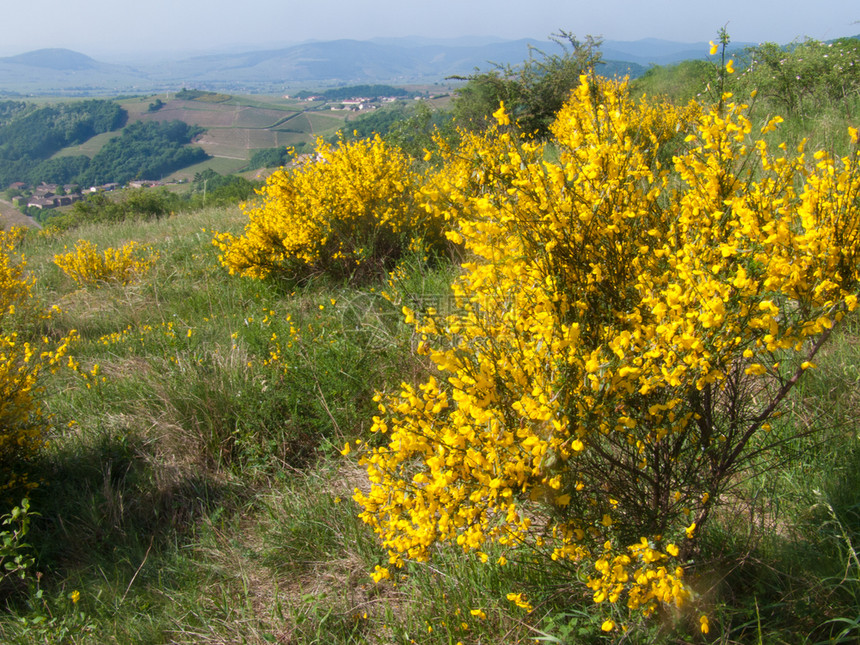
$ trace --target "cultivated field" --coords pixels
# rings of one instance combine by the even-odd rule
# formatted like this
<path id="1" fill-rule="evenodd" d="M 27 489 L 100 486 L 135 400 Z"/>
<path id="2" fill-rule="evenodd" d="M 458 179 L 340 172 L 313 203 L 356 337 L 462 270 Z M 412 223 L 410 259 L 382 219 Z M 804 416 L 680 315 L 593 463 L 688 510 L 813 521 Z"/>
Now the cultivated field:
<path id="1" fill-rule="evenodd" d="M 167 121 L 178 120 L 207 130 L 192 144 L 202 148 L 212 159 L 174 173 L 165 179 L 191 178 L 195 173 L 210 167 L 220 173 L 235 173 L 241 170 L 256 150 L 285 146 L 290 147 L 304 143 L 313 144 L 318 137 L 332 137 L 352 113 L 345 111 L 329 111 L 321 113 L 308 110 L 308 104 L 276 97 L 250 97 L 236 96 L 221 102 L 176 99 L 163 94 L 119 100 L 120 104 L 129 114 L 128 122 L 140 121 Z M 55 157 L 82 155 L 92 158 L 111 139 L 119 135 L 117 131 L 98 135 L 79 145 L 68 147 L 56 153 Z M 149 107 L 158 98 L 165 105 L 157 111 L 150 111 Z"/>

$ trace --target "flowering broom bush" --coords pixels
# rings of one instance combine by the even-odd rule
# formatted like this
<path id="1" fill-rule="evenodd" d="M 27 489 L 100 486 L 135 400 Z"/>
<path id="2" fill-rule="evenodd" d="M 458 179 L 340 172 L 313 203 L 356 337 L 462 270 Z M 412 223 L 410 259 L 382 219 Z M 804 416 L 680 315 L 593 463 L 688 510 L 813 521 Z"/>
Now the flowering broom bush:
<path id="1" fill-rule="evenodd" d="M 146 272 L 157 261 L 158 255 L 152 251 L 143 250 L 133 241 L 118 249 L 108 248 L 101 252 L 95 244 L 86 240 L 78 240 L 73 251 L 54 256 L 54 262 L 71 278 L 81 287 L 104 282 L 117 282 L 125 286 Z"/>
<path id="2" fill-rule="evenodd" d="M 379 534 L 394 566 L 428 558 L 437 543 L 453 543 L 480 556 L 488 544 L 526 545 L 552 559 L 574 563 L 594 600 L 646 616 L 687 603 L 693 594 L 683 575 L 700 532 L 732 481 L 770 442 L 770 421 L 842 317 L 857 306 L 860 182 L 857 145 L 846 159 L 774 149 L 752 135 L 746 107 L 725 96 L 718 107 L 677 109 L 647 100 L 632 102 L 623 83 L 583 77 L 553 127 L 559 162 L 546 161 L 542 146 L 516 134 L 503 107 L 495 114 L 499 127 L 446 153 L 445 169 L 425 191 L 428 209 L 448 217 L 450 241 L 464 245 L 469 257 L 453 287 L 456 307 L 451 315 L 406 313 L 422 335 L 419 351 L 429 355 L 439 371 L 417 387 L 404 383 L 396 393 L 378 396 L 380 411 L 372 428 L 387 439 L 364 458 L 372 488 L 354 496 L 363 507 L 362 518 Z M 379 567 L 375 578 L 389 576 L 388 567 Z M 607 619 L 606 632 L 620 627 Z"/>
<path id="3" fill-rule="evenodd" d="M 43 446 L 46 421 L 40 399 L 40 387 L 45 373 L 57 369 L 75 335 L 74 331 L 55 346 L 45 339 L 40 343 L 27 341 L 14 330 L 17 319 L 33 314 L 39 315 L 31 301 L 32 280 L 25 275 L 23 262 L 15 258 L 17 246 L 23 237 L 23 230 L 14 230 L 9 233 L 0 231 L 0 492 L 7 494 L 12 490 L 31 487 L 26 471 L 26 462 Z"/>
<path id="4" fill-rule="evenodd" d="M 331 145 L 318 142 L 317 159 L 292 170 L 280 170 L 270 176 L 262 192 L 262 205 L 247 209 L 249 221 L 241 238 L 224 232 L 216 236 L 214 243 L 222 252 L 219 260 L 233 273 L 262 279 L 273 272 L 301 278 L 314 273 L 347 276 L 373 274 L 390 265 L 417 239 L 431 248 L 442 243 L 441 227 L 416 205 L 414 195 L 419 186 L 418 177 L 412 170 L 409 157 L 378 138 Z"/>

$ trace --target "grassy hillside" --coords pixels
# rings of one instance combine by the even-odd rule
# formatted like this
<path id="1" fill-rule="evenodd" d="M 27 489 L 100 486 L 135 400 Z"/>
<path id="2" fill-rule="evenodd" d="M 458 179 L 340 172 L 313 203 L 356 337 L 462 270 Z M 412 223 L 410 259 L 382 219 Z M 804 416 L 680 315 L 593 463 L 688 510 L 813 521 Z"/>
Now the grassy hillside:
<path id="1" fill-rule="evenodd" d="M 149 219 L 131 219 L 27 237 L 20 246 L 38 303 L 51 316 L 13 319 L 22 338 L 58 340 L 77 330 L 70 350 L 78 369 L 57 369 L 40 397 L 50 415 L 49 444 L 28 466 L 32 482 L 29 534 L 14 539 L 8 532 L 22 523 L 10 517 L 0 557 L 26 575 L 0 578 L 0 641 L 11 643 L 418 643 L 430 645 L 518 643 L 853 643 L 860 637 L 860 436 L 860 320 L 855 310 L 837 329 L 767 431 L 773 451 L 753 469 L 737 471 L 700 539 L 697 559 L 690 564 L 694 601 L 710 618 L 707 633 L 695 617 L 667 605 L 648 621 L 633 622 L 629 631 L 605 631 L 609 603 L 595 604 L 592 592 L 575 582 L 571 564 L 516 545 L 490 545 L 483 557 L 465 557 L 459 545 L 438 545 L 430 562 L 408 562 L 402 577 L 374 582 L 372 573 L 390 562 L 372 531 L 360 521 L 352 493 L 370 489 L 367 473 L 343 444 L 384 445 L 370 429 L 378 409 L 374 391 L 419 383 L 435 371 L 428 357 L 415 352 L 422 336 L 406 323 L 400 306 L 444 302 L 452 278 L 467 267 L 410 253 L 394 272 L 352 284 L 314 272 L 299 282 L 282 277 L 259 281 L 227 274 L 212 243 L 215 230 L 241 235 L 249 219 L 235 205 Z M 303 117 L 315 128 L 333 127 L 339 117 L 272 107 L 259 99 L 248 105 L 235 98 L 223 103 L 164 107 L 214 124 L 213 145 L 236 153 L 253 132 L 274 131 Z M 74 248 L 80 239 L 117 249 L 133 241 L 154 264 L 131 283 L 99 282 L 80 286 L 57 266 L 53 258 Z M 789 137 L 811 126 L 838 149 L 848 149 L 844 125 L 859 118 L 855 103 L 849 116 L 810 124 L 806 114 L 784 124 Z M 661 88 L 678 81 L 654 74 Z"/>
<path id="2" fill-rule="evenodd" d="M 354 291 L 331 285 L 296 291 L 231 278 L 218 264 L 210 241 L 213 229 L 239 231 L 243 219 L 235 209 L 203 211 L 153 222 L 78 229 L 64 236 L 28 241 L 28 265 L 37 277 L 41 296 L 64 309 L 45 331 L 52 334 L 75 327 L 82 337 L 76 354 L 87 371 L 97 364 L 106 378 L 90 388 L 69 374 L 47 400 L 58 432 L 38 469 L 46 484 L 32 498 L 41 510 L 30 539 L 39 546 L 41 567 L 64 573 L 58 586 L 48 585 L 44 610 L 58 612 L 72 590 L 80 590 L 85 616 L 59 615 L 44 628 L 18 628 L 6 621 L 0 627 L 5 642 L 24 641 L 61 628 L 75 634 L 75 641 L 176 642 L 264 642 L 273 634 L 300 642 L 321 628 L 336 638 L 385 629 L 363 615 L 383 616 L 377 592 L 367 573 L 378 560 L 371 536 L 359 524 L 349 496 L 362 479 L 353 463 L 334 458 L 344 441 L 360 434 L 372 409 L 371 390 L 401 373 L 409 336 L 393 308 L 373 289 Z M 118 246 L 132 239 L 151 246 L 161 255 L 156 269 L 143 283 L 130 287 L 77 289 L 50 260 L 81 237 L 103 246 Z M 295 350 L 295 375 L 265 367 L 273 332 L 287 335 L 288 317 L 311 336 Z"/>
<path id="3" fill-rule="evenodd" d="M 45 394 L 54 425 L 50 446 L 32 472 L 43 483 L 30 496 L 37 511 L 27 541 L 36 546 L 41 594 L 10 595 L 0 625 L 3 642 L 268 643 L 514 643 L 549 634 L 565 643 L 600 642 L 600 620 L 581 610 L 553 571 L 530 567 L 524 554 L 511 566 L 461 559 L 456 550 L 442 550 L 432 564 L 410 566 L 410 576 L 397 584 L 371 582 L 370 572 L 385 560 L 370 530 L 359 522 L 351 491 L 367 486 L 364 471 L 338 451 L 346 441 L 367 436 L 374 389 L 417 378 L 429 368 L 411 355 L 412 334 L 394 306 L 379 296 L 383 283 L 354 289 L 322 280 L 302 288 L 230 277 L 219 265 L 210 241 L 213 229 L 240 232 L 245 220 L 236 208 L 201 211 L 154 221 L 81 228 L 55 237 L 30 237 L 24 249 L 42 301 L 62 308 L 40 331 L 55 336 L 78 329 L 74 353 L 84 372 L 100 366 L 95 380 L 64 372 Z M 853 320 L 821 359 L 821 369 L 791 401 L 791 422 L 818 429 L 818 435 L 785 444 L 778 467 L 746 482 L 705 539 L 714 577 L 700 588 L 713 599 L 712 629 L 727 642 L 816 642 L 842 628 L 826 620 L 854 620 L 860 585 L 852 548 L 857 534 L 856 489 L 860 455 L 856 442 L 860 326 Z M 52 262 L 53 255 L 73 246 L 79 238 L 117 248 L 132 239 L 157 251 L 160 259 L 141 283 L 78 288 Z M 430 270 L 417 261 L 409 272 L 410 295 L 418 300 L 444 291 L 450 268 Z M 273 335 L 287 339 L 295 328 L 287 373 L 269 364 Z M 542 599 L 530 615 L 504 599 L 514 589 Z M 755 508 L 756 524 L 742 521 Z"/>

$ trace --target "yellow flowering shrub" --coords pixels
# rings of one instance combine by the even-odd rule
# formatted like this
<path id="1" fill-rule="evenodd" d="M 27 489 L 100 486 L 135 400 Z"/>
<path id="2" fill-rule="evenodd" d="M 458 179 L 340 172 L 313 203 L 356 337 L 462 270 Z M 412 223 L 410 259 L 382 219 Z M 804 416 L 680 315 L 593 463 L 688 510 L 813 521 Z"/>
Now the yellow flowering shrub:
<path id="1" fill-rule="evenodd" d="M 30 281 L 24 277 L 23 262 L 15 262 L 14 255 L 16 249 L 22 241 L 24 236 L 24 229 L 14 227 L 10 232 L 0 231 L 0 324 L 6 315 L 14 314 L 17 306 L 26 301 L 30 293 Z"/>
<path id="2" fill-rule="evenodd" d="M 477 554 L 489 543 L 528 546 L 552 559 L 575 563 L 596 603 L 616 603 L 645 616 L 667 607 L 684 605 L 692 595 L 683 575 L 699 532 L 731 480 L 768 442 L 768 423 L 843 315 L 857 306 L 860 182 L 858 151 L 842 159 L 772 148 L 753 137 L 746 107 L 725 96 L 719 106 L 675 108 L 648 100 L 632 102 L 623 83 L 583 77 L 553 127 L 559 161 L 548 161 L 540 144 L 517 135 L 502 105 L 494 131 L 465 137 L 460 148 L 444 151 L 445 167 L 424 190 L 427 208 L 448 217 L 450 241 L 464 245 L 468 256 L 453 286 L 453 314 L 405 312 L 422 337 L 417 350 L 430 356 L 439 372 L 416 387 L 404 382 L 396 393 L 378 395 L 380 413 L 372 426 L 387 439 L 363 458 L 372 486 L 368 493 L 356 492 L 363 518 L 380 536 L 394 566 L 429 557 L 435 544 L 452 543 Z"/>
<path id="3" fill-rule="evenodd" d="M 85 240 L 78 240 L 74 250 L 54 256 L 54 262 L 81 287 L 104 282 L 116 282 L 127 285 L 149 270 L 159 257 L 156 252 L 140 247 L 133 241 L 117 249 L 107 248 L 101 253 L 96 244 Z"/>
<path id="4" fill-rule="evenodd" d="M 246 208 L 249 221 L 242 236 L 237 237 L 227 233 L 218 234 L 213 242 L 221 250 L 220 261 L 233 273 L 262 279 L 274 271 L 298 278 L 318 271 L 343 276 L 377 272 L 395 260 L 418 236 L 431 247 L 442 241 L 439 223 L 434 224 L 427 212 L 416 207 L 414 196 L 419 184 L 408 156 L 378 138 L 331 145 L 318 142 L 316 159 L 293 169 L 282 169 L 271 175 L 262 191 L 262 205 Z"/>
<path id="5" fill-rule="evenodd" d="M 52 346 L 46 338 L 40 342 L 32 342 L 22 337 L 15 329 L 15 319 L 31 312 L 31 280 L 24 274 L 24 262 L 16 258 L 16 248 L 23 236 L 23 231 L 0 232 L 0 492 L 29 487 L 25 463 L 42 446 L 45 422 L 40 397 L 40 385 L 44 371 L 50 372 L 59 366 L 74 338 L 74 333 L 62 340 L 58 346 Z"/>

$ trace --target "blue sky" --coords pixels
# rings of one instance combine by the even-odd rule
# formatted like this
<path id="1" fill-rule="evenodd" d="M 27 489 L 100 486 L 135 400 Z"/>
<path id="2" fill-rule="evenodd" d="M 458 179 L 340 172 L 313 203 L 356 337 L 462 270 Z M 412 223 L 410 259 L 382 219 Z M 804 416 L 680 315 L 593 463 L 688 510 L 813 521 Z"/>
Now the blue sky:
<path id="1" fill-rule="evenodd" d="M 0 57 L 42 48 L 63 46 L 106 61 L 142 54 L 159 54 L 166 58 L 182 53 L 279 47 L 308 40 L 414 36 L 435 37 L 488 36 L 542 39 L 561 28 L 580 36 L 591 34 L 613 40 L 636 40 L 649 37 L 686 42 L 702 42 L 713 38 L 720 27 L 726 25 L 734 41 L 772 41 L 784 43 L 807 36 L 820 40 L 860 33 L 860 3 L 856 0 L 528 0 L 513 2 L 506 0 L 349 0 L 145 0 L 136 4 L 107 0 L 29 0 L 5 3 Z"/>

